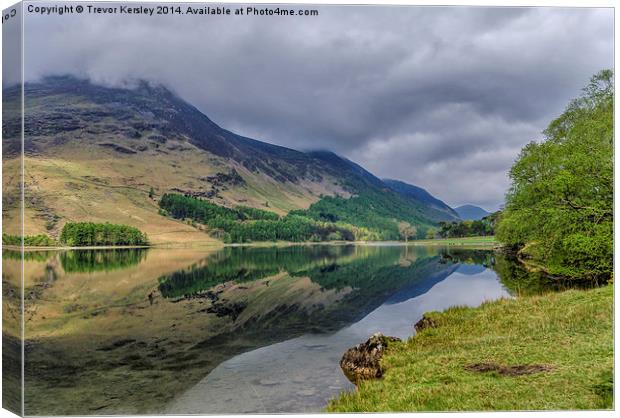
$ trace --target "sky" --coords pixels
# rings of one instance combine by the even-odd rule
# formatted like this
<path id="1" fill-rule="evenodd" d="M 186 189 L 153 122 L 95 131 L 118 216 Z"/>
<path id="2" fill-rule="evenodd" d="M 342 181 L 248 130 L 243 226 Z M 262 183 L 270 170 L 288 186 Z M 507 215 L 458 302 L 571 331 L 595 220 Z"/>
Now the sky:
<path id="1" fill-rule="evenodd" d="M 25 21 L 25 76 L 28 81 L 55 74 L 73 74 L 105 85 L 122 86 L 143 79 L 168 87 L 223 127 L 242 135 L 300 150 L 328 149 L 355 161 L 379 177 L 398 179 L 423 187 L 453 207 L 470 202 L 491 211 L 500 208 L 509 184 L 507 172 L 525 143 L 543 138 L 542 132 L 598 70 L 613 67 L 613 9 L 329 6 L 304 6 L 319 11 L 319 17 L 89 15 L 40 16 L 27 13 Z"/>

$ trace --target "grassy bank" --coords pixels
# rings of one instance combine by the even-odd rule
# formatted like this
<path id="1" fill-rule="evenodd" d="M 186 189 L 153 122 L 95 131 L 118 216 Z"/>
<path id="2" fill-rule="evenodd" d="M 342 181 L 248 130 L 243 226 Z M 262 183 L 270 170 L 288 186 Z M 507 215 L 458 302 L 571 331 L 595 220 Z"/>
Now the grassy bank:
<path id="1" fill-rule="evenodd" d="M 392 411 L 587 409 L 611 408 L 613 392 L 612 374 L 613 360 L 613 286 L 590 290 L 575 290 L 487 303 L 478 308 L 453 308 L 441 313 L 430 313 L 436 327 L 426 329 L 405 343 L 394 345 L 383 361 L 386 372 L 383 379 L 362 383 L 357 391 L 346 393 L 330 403 L 327 410 L 341 412 Z M 515 366 L 537 366 L 540 370 L 533 373 L 519 374 L 533 371 Z"/>

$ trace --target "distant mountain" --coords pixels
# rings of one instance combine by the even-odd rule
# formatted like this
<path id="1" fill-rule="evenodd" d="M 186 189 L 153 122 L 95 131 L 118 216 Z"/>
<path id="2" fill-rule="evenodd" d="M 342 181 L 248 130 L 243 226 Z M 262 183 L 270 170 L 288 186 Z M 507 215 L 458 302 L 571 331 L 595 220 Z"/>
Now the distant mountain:
<path id="1" fill-rule="evenodd" d="M 487 211 L 477 206 L 466 204 L 468 205 L 463 205 L 458 207 L 454 209 L 461 219 L 466 220 L 479 220 L 491 214 Z"/>
<path id="2" fill-rule="evenodd" d="M 392 181 L 384 182 L 357 164 L 328 151 L 302 152 L 241 136 L 222 128 L 193 106 L 162 86 L 139 82 L 132 88 L 111 88 L 68 76 L 58 76 L 24 84 L 24 148 L 26 156 L 26 229 L 28 235 L 47 234 L 56 237 L 66 221 L 116 222 L 138 227 L 149 235 L 154 243 L 181 242 L 190 240 L 213 241 L 210 236 L 197 228 L 160 215 L 157 202 L 164 193 L 177 193 L 204 199 L 225 207 L 241 205 L 272 211 L 280 215 L 292 212 L 319 221 L 344 223 L 358 228 L 358 232 L 369 239 L 396 239 L 407 223 L 419 237 L 439 220 L 452 219 L 456 215 L 446 205 L 421 189 Z M 18 196 L 21 141 L 21 120 L 7 112 L 3 121 L 3 163 L 8 175 L 4 176 L 7 197 L 13 189 Z M 8 233 L 13 233 L 11 220 L 19 219 L 19 199 L 5 199 L 4 214 Z M 7 108 L 20 108 L 20 88 L 3 89 L 3 105 Z"/>
<path id="3" fill-rule="evenodd" d="M 459 220 L 459 215 L 453 209 L 442 201 L 436 198 L 423 188 L 397 180 L 391 179 L 383 179 L 383 182 L 391 189 L 403 196 L 411 200 L 422 203 L 427 207 L 426 212 L 428 216 L 437 221 L 442 221 Z"/>

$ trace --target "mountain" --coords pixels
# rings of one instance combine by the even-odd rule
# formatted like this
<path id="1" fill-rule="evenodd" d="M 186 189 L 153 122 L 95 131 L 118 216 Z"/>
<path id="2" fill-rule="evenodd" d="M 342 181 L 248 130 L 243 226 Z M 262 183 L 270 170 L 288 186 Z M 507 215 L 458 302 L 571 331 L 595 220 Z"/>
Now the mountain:
<path id="1" fill-rule="evenodd" d="M 458 214 L 461 219 L 466 220 L 479 220 L 491 214 L 487 211 L 477 206 L 466 204 L 468 205 L 463 205 L 458 207 L 454 209 Z"/>
<path id="2" fill-rule="evenodd" d="M 403 196 L 416 202 L 420 202 L 426 205 L 426 214 L 432 219 L 439 221 L 450 221 L 459 219 L 459 215 L 449 206 L 442 201 L 436 198 L 424 189 L 398 180 L 390 179 L 383 179 L 383 182 L 391 189 Z"/>
<path id="3" fill-rule="evenodd" d="M 63 225 L 69 221 L 115 222 L 134 226 L 146 232 L 153 243 L 188 242 L 216 242 L 199 227 L 161 215 L 158 199 L 166 193 L 178 193 L 206 200 L 230 208 L 240 205 L 271 211 L 281 216 L 292 212 L 313 220 L 345 223 L 353 226 L 368 239 L 397 239 L 402 224 L 414 226 L 409 231 L 421 236 L 443 216 L 445 209 L 433 202 L 399 193 L 362 167 L 329 151 L 302 152 L 241 136 L 222 128 L 197 109 L 164 87 L 138 81 L 132 88 L 107 87 L 69 76 L 60 76 L 27 83 L 24 87 L 25 219 L 26 235 L 47 234 L 57 238 Z M 6 233 L 17 234 L 19 216 L 20 126 L 19 112 L 6 112 L 3 118 L 4 219 Z M 6 109 L 19 108 L 21 92 L 18 87 L 3 89 L 3 104 Z"/>

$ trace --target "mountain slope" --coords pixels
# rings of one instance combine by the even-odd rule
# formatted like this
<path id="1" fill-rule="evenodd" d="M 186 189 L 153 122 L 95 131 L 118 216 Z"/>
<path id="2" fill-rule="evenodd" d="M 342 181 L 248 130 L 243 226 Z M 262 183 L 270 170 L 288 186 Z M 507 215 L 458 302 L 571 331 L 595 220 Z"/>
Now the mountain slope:
<path id="1" fill-rule="evenodd" d="M 491 214 L 483 209 L 477 206 L 466 204 L 468 205 L 463 205 L 458 207 L 454 209 L 458 214 L 461 219 L 466 220 L 479 220 Z"/>
<path id="2" fill-rule="evenodd" d="M 429 215 L 427 204 L 403 197 L 389 188 L 379 179 L 355 163 L 327 151 L 305 153 L 240 136 L 221 128 L 198 110 L 163 87 L 141 82 L 131 89 L 105 87 L 71 77 L 50 77 L 38 82 L 25 84 L 25 218 L 27 235 L 43 233 L 56 237 L 66 221 L 116 222 L 135 226 L 146 232 L 154 243 L 197 241 L 208 243 L 215 241 L 195 226 L 159 215 L 157 201 L 165 193 L 179 193 L 207 200 L 226 207 L 241 205 L 264 209 L 283 215 L 295 210 L 309 210 L 305 215 L 318 220 L 337 203 L 336 218 L 357 226 L 358 218 L 378 218 L 358 226 L 377 228 L 389 227 L 389 237 L 394 238 L 399 222 L 417 226 L 421 233 L 437 219 Z M 3 120 L 4 142 L 4 165 L 19 172 L 19 119 Z M 18 199 L 5 199 L 3 216 L 10 222 L 18 218 Z M 3 105 L 10 106 L 19 100 L 20 90 L 13 88 L 3 90 Z M 6 189 L 15 188 L 19 176 L 3 176 Z M 356 207 L 358 217 L 342 216 L 351 213 L 349 206 Z"/>
<path id="3" fill-rule="evenodd" d="M 439 221 L 447 221 L 458 220 L 459 218 L 458 214 L 449 206 L 442 201 L 436 198 L 424 189 L 398 180 L 390 179 L 383 179 L 383 182 L 390 188 L 401 195 L 413 201 L 426 206 L 425 213 L 431 219 Z"/>

